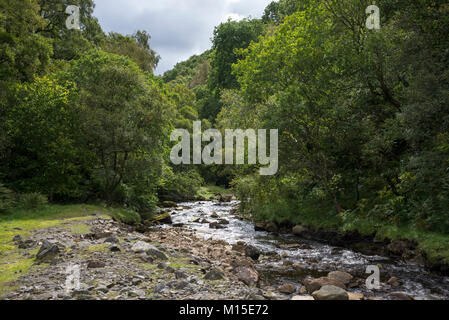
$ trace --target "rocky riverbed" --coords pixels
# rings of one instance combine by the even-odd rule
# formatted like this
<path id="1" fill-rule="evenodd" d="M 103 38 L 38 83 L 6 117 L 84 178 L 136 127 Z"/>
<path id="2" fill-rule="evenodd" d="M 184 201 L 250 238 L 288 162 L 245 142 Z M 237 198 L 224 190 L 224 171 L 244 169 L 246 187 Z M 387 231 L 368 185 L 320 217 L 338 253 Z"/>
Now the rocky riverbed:
<path id="1" fill-rule="evenodd" d="M 172 224 L 154 227 L 132 227 L 114 221 L 103 213 L 93 213 L 91 219 L 83 221 L 69 221 L 61 225 L 34 231 L 25 238 L 18 235 L 12 239 L 20 255 L 33 259 L 33 268 L 9 285 L 11 290 L 0 298 L 8 300 L 36 299 L 41 300 L 109 300 L 226 299 L 321 300 L 440 299 L 449 299 L 449 278 L 425 272 L 419 264 L 406 263 L 379 256 L 367 256 L 342 248 L 334 247 L 288 235 L 278 235 L 256 230 L 250 222 L 240 219 L 235 212 L 236 202 L 225 203 L 205 201 L 180 204 L 169 210 L 172 216 Z M 365 285 L 367 264 L 378 266 L 381 271 L 381 288 L 377 290 L 368 290 Z"/>

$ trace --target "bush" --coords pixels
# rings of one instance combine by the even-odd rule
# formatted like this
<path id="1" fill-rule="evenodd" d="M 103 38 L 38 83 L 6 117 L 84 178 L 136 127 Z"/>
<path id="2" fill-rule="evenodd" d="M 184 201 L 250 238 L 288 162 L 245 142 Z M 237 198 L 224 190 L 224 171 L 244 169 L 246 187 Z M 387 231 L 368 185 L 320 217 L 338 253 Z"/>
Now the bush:
<path id="1" fill-rule="evenodd" d="M 186 171 L 177 171 L 173 172 L 171 168 L 166 168 L 166 171 L 164 173 L 163 179 L 158 191 L 159 199 L 161 201 L 168 200 L 178 202 L 186 201 L 195 199 L 200 187 L 204 185 L 204 181 L 203 179 L 196 169 L 183 169 Z"/>
<path id="2" fill-rule="evenodd" d="M 0 184 L 0 213 L 6 213 L 13 209 L 13 208 L 15 204 L 15 196 L 13 192 L 7 188 L 2 184 Z"/>
<path id="3" fill-rule="evenodd" d="M 46 196 L 39 193 L 26 193 L 28 194 L 23 194 L 19 196 L 19 205 L 22 209 L 31 210 L 37 209 L 42 207 L 48 204 L 48 200 Z"/>

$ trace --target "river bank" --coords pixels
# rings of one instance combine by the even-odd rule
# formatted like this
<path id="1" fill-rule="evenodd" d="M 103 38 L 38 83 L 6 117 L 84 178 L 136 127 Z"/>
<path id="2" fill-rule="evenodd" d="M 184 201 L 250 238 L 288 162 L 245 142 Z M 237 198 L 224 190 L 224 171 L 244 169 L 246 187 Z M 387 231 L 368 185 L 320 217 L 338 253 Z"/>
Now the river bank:
<path id="1" fill-rule="evenodd" d="M 375 255 L 371 257 L 342 247 L 325 245 L 321 243 L 292 235 L 275 234 L 263 231 L 256 231 L 253 224 L 237 215 L 237 202 L 201 201 L 179 204 L 161 211 L 161 225 L 135 223 L 130 212 L 85 205 L 69 206 L 53 206 L 47 209 L 0 220 L 0 299 L 11 300 L 146 300 L 194 299 L 199 300 L 223 299 L 292 300 L 334 299 L 341 300 L 432 300 L 449 299 L 449 279 L 425 271 L 417 264 Z M 367 265 L 379 265 L 381 286 L 379 290 L 368 289 L 365 284 L 367 276 L 365 272 Z M 120 222 L 125 216 L 131 225 Z"/>
<path id="2" fill-rule="evenodd" d="M 359 231 L 356 227 L 352 230 L 345 230 L 336 226 L 332 227 L 317 227 L 312 223 L 297 224 L 290 222 L 277 223 L 273 221 L 265 222 L 254 222 L 256 230 L 265 231 L 272 233 L 291 234 L 306 239 L 317 241 L 331 245 L 347 248 L 368 255 L 380 255 L 424 265 L 429 271 L 436 272 L 442 275 L 449 276 L 449 237 L 442 241 L 443 236 L 416 232 L 409 230 L 402 231 L 396 234 L 392 233 L 393 237 L 390 237 L 379 232 L 365 232 Z"/>

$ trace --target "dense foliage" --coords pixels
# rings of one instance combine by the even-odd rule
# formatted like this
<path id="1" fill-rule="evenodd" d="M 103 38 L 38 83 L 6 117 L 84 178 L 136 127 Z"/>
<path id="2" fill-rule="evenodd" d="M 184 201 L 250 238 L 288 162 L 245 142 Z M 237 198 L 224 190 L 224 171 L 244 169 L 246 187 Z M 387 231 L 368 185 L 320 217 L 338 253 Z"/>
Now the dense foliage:
<path id="1" fill-rule="evenodd" d="M 374 2 L 381 8 L 381 30 L 368 30 L 366 9 L 373 0 L 282 0 L 269 4 L 261 19 L 230 20 L 215 27 L 211 50 L 180 63 L 160 78 L 152 74 L 160 58 L 149 46 L 150 35 L 143 30 L 131 35 L 105 34 L 92 14 L 94 5 L 91 0 L 69 1 L 81 7 L 81 30 L 67 30 L 64 25 L 66 0 L 1 0 L 0 21 L 0 162 L 0 211 L 13 205 L 11 193 L 43 193 L 53 201 L 83 201 L 99 199 L 145 211 L 150 210 L 158 199 L 181 200 L 192 198 L 205 182 L 233 186 L 241 201 L 242 210 L 258 219 L 299 222 L 315 219 L 332 221 L 349 228 L 364 223 L 376 227 L 383 224 L 449 234 L 449 37 L 449 5 L 444 0 L 379 0 Z M 204 130 L 214 127 L 224 130 L 228 128 L 279 129 L 279 171 L 274 177 L 260 177 L 255 166 L 174 166 L 169 161 L 170 131 L 175 128 L 192 129 L 193 120 L 202 120 Z"/>

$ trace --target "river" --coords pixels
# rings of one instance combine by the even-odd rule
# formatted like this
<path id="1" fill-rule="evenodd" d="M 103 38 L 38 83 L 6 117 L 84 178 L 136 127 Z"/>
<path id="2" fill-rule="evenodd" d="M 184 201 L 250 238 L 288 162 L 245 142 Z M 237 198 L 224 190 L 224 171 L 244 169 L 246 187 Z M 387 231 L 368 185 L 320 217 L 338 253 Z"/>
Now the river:
<path id="1" fill-rule="evenodd" d="M 183 210 L 173 210 L 173 224 L 182 224 L 193 231 L 200 237 L 207 239 L 223 240 L 231 244 L 242 241 L 259 249 L 263 254 L 263 260 L 255 266 L 264 284 L 272 286 L 278 286 L 288 282 L 300 287 L 302 280 L 308 277 L 316 278 L 327 275 L 329 271 L 343 270 L 358 278 L 362 284 L 348 291 L 356 293 L 362 293 L 367 297 L 380 297 L 387 298 L 393 292 L 402 292 L 411 296 L 416 300 L 449 300 L 449 278 L 428 272 L 421 265 L 380 256 L 370 256 L 362 254 L 343 248 L 330 246 L 322 243 L 303 239 L 290 235 L 275 235 L 264 232 L 255 231 L 253 224 L 232 213 L 238 202 L 222 203 L 207 201 L 202 202 L 192 202 L 178 204 Z M 380 270 L 381 289 L 369 291 L 363 281 L 371 274 L 366 274 L 366 268 L 371 265 L 378 266 Z M 201 223 L 197 219 L 216 222 L 223 218 L 229 222 L 224 229 L 211 229 L 208 223 Z M 400 279 L 400 286 L 393 288 L 386 283 L 392 276 Z"/>

